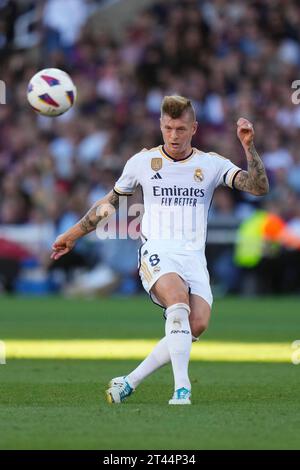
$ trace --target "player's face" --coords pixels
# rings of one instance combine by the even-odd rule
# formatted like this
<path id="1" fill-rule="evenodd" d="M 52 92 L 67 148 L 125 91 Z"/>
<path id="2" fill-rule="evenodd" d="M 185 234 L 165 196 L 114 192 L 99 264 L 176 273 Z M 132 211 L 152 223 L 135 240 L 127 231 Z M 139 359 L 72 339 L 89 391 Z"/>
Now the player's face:
<path id="1" fill-rule="evenodd" d="M 195 133 L 197 129 L 197 122 L 193 120 L 193 119 L 190 113 L 186 112 L 180 118 L 174 119 L 169 116 L 170 115 L 164 114 L 161 118 L 161 129 L 165 146 L 166 151 L 175 158 L 183 158 L 189 154 L 191 150 L 191 143 L 192 137 Z"/>

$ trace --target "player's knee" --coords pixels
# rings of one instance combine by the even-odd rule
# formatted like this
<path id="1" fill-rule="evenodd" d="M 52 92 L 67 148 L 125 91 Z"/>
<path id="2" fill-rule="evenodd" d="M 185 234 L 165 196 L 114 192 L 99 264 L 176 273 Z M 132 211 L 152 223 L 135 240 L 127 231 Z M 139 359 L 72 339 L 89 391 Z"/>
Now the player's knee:
<path id="1" fill-rule="evenodd" d="M 173 292 L 170 292 L 167 297 L 166 301 L 167 307 L 180 303 L 189 305 L 189 296 L 187 292 L 183 291 L 175 292 L 177 291 Z"/>
<path id="2" fill-rule="evenodd" d="M 193 336 L 196 337 L 197 337 L 203 333 L 208 328 L 209 320 L 207 319 L 201 318 L 197 318 L 199 319 L 194 319 L 190 321 L 191 331 Z"/>

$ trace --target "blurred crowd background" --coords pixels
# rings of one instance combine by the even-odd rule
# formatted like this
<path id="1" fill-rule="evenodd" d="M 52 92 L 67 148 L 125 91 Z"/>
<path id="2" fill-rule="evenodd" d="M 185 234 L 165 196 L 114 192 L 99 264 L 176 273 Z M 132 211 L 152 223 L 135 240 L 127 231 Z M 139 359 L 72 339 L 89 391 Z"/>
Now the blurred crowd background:
<path id="1" fill-rule="evenodd" d="M 271 186 L 269 196 L 260 198 L 223 188 L 217 189 L 210 212 L 207 254 L 213 288 L 217 294 L 238 293 L 245 295 L 300 292 L 300 106 L 292 100 L 294 80 L 300 80 L 300 6 L 296 0 L 258 0 L 254 1 L 192 0 L 148 2 L 147 8 L 132 14 L 130 22 L 116 35 L 100 27 L 101 8 L 109 8 L 109 2 L 77 0 L 43 0 L 37 2 L 21 0 L 0 0 L 0 78 L 6 85 L 6 104 L 0 104 L 0 291 L 39 294 L 62 291 L 67 295 L 88 295 L 113 292 L 131 294 L 141 290 L 137 272 L 137 240 L 110 240 L 99 242 L 93 234 L 81 240 L 74 252 L 55 264 L 48 259 L 52 244 L 56 236 L 77 221 L 93 203 L 112 188 L 128 158 L 143 148 L 150 148 L 161 144 L 159 125 L 160 104 L 163 96 L 176 93 L 192 98 L 200 125 L 193 144 L 202 150 L 219 152 L 246 170 L 245 156 L 236 135 L 236 121 L 241 115 L 254 122 L 256 147 L 266 166 Z M 51 119 L 36 115 L 26 103 L 27 82 L 39 69 L 57 67 L 70 73 L 78 89 L 78 100 L 73 109 L 59 118 Z M 138 193 L 132 198 L 135 202 L 140 198 Z"/>

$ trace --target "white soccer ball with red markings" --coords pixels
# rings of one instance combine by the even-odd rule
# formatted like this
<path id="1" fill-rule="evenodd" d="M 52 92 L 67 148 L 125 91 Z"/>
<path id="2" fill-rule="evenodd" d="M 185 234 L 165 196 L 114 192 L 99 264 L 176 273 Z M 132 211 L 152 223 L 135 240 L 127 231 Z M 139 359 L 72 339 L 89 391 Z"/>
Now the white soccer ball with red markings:
<path id="1" fill-rule="evenodd" d="M 59 69 L 53 68 L 49 68 L 40 71 L 32 77 L 28 85 L 27 96 L 30 106 L 37 112 L 46 116 L 58 116 L 66 112 L 72 107 L 76 99 L 77 91 L 73 81 L 67 73 Z"/>

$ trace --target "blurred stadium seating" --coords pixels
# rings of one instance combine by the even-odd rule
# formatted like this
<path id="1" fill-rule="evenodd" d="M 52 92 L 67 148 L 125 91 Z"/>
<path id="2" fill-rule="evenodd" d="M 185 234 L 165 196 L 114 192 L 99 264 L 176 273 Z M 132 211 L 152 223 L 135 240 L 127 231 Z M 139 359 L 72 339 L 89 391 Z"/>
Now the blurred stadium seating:
<path id="1" fill-rule="evenodd" d="M 213 285 L 220 294 L 230 292 L 249 294 L 275 292 L 299 292 L 299 244 L 286 243 L 281 236 L 268 240 L 261 233 L 261 250 L 256 264 L 250 267 L 236 260 L 234 256 L 238 227 L 261 210 L 278 215 L 296 238 L 300 238 L 300 107 L 292 102 L 292 83 L 300 77 L 300 9 L 297 0 L 258 0 L 249 2 L 214 0 L 192 0 L 147 2 L 147 9 L 136 11 L 132 2 L 131 22 L 121 23 L 118 31 L 100 27 L 103 7 L 107 16 L 110 6 L 116 12 L 116 2 L 73 0 L 47 0 L 38 2 L 2 0 L 0 6 L 0 78 L 6 85 L 6 104 L 0 104 L 0 285 L 2 290 L 41 294 L 63 290 L 70 294 L 117 291 L 130 294 L 140 289 L 137 276 L 136 257 L 137 240 L 112 240 L 100 242 L 93 235 L 81 241 L 72 254 L 54 266 L 49 259 L 51 244 L 57 235 L 79 219 L 94 201 L 110 190 L 128 158 L 144 147 L 150 148 L 162 143 L 158 123 L 161 98 L 166 94 L 178 93 L 190 97 L 195 104 L 199 126 L 193 145 L 206 151 L 215 151 L 231 159 L 241 167 L 246 168 L 244 155 L 236 136 L 236 120 L 243 115 L 255 124 L 256 146 L 265 163 L 271 184 L 268 197 L 260 198 L 221 188 L 217 190 L 210 213 L 207 253 Z M 62 68 L 72 75 L 79 92 L 76 107 L 56 120 L 35 115 L 26 103 L 27 82 L 36 71 L 46 67 Z"/>

